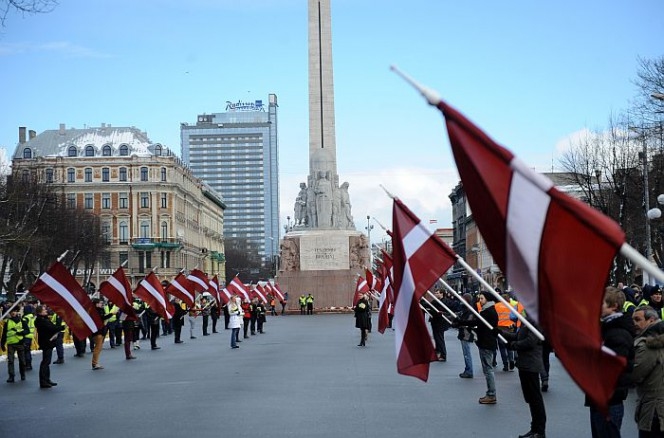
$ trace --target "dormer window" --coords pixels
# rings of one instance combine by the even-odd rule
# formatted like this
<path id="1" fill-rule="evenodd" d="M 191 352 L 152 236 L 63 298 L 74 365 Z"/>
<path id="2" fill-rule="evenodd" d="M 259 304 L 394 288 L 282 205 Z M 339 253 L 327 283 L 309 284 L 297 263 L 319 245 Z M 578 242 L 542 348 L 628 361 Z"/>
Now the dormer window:
<path id="1" fill-rule="evenodd" d="M 154 149 L 154 154 L 157 156 L 162 156 L 162 149 L 161 145 L 156 145 Z"/>
<path id="2" fill-rule="evenodd" d="M 23 151 L 23 158 L 26 159 L 31 159 L 32 157 L 32 150 L 29 148 L 25 148 Z"/>
<path id="3" fill-rule="evenodd" d="M 129 154 L 129 150 L 128 146 L 123 144 L 123 145 L 120 146 L 119 151 L 120 155 L 123 156 L 128 156 Z"/>
<path id="4" fill-rule="evenodd" d="M 88 157 L 93 157 L 95 156 L 95 152 L 94 147 L 95 146 L 89 145 L 85 147 L 85 156 Z"/>
<path id="5" fill-rule="evenodd" d="M 110 145 L 104 145 L 102 149 L 102 155 L 105 156 L 112 156 L 112 150 Z"/>
<path id="6" fill-rule="evenodd" d="M 78 152 L 76 147 L 74 146 L 70 146 L 68 149 L 68 157 L 76 157 Z"/>

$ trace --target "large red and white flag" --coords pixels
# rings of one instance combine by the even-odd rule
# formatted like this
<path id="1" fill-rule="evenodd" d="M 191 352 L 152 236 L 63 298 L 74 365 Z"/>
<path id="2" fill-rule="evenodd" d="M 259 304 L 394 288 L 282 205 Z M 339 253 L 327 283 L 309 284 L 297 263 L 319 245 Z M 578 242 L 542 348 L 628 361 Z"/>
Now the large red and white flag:
<path id="1" fill-rule="evenodd" d="M 237 275 L 236 275 L 230 283 L 226 287 L 232 293 L 236 293 L 245 299 L 245 300 L 250 301 L 249 291 L 245 285 L 242 282 Z"/>
<path id="2" fill-rule="evenodd" d="M 366 279 L 358 275 L 358 277 L 352 303 L 352 307 L 356 306 L 362 295 L 370 292 L 370 289 L 366 280 Z"/>
<path id="3" fill-rule="evenodd" d="M 46 272 L 41 275 L 30 289 L 30 293 L 47 305 L 64 320 L 74 335 L 79 339 L 84 339 L 103 328 L 104 323 L 91 300 L 81 286 L 66 268 L 59 262 L 55 262 Z"/>
<path id="4" fill-rule="evenodd" d="M 285 296 L 277 283 L 275 283 L 272 288 L 275 293 L 278 297 L 281 303 L 285 301 Z"/>
<path id="5" fill-rule="evenodd" d="M 127 320 L 134 321 L 138 319 L 133 306 L 133 294 L 131 286 L 122 267 L 119 267 L 109 278 L 100 285 L 99 291 L 101 295 L 105 296 L 108 300 L 119 308 L 123 313 L 127 315 Z"/>
<path id="6" fill-rule="evenodd" d="M 602 348 L 599 320 L 607 277 L 615 256 L 625 241 L 624 232 L 615 222 L 589 206 L 560 192 L 550 180 L 532 170 L 506 149 L 500 146 L 453 108 L 441 101 L 436 105 L 443 113 L 457 166 L 475 220 L 492 255 L 509 280 L 527 311 L 539 324 L 571 377 L 600 409 L 606 409 L 618 378 L 625 366 L 625 360 Z"/>
<path id="7" fill-rule="evenodd" d="M 191 281 L 195 288 L 196 292 L 201 293 L 209 289 L 208 280 L 207 276 L 201 270 L 197 269 L 193 269 L 187 277 L 188 280 Z"/>
<path id="8" fill-rule="evenodd" d="M 174 309 L 171 303 L 166 300 L 165 293 L 161 284 L 158 278 L 154 272 L 150 272 L 139 284 L 135 290 L 134 294 L 144 300 L 151 309 L 167 321 L 168 321 L 174 316 Z"/>
<path id="9" fill-rule="evenodd" d="M 180 299 L 190 308 L 194 307 L 195 295 L 195 286 L 182 271 L 170 282 L 165 291 L 166 293 L 174 296 Z"/>
<path id="10" fill-rule="evenodd" d="M 265 303 L 267 302 L 266 294 L 264 289 L 261 285 L 257 283 L 253 291 L 260 300 Z"/>
<path id="11" fill-rule="evenodd" d="M 220 297 L 224 305 L 226 305 L 230 300 L 232 296 L 232 294 L 225 286 L 220 292 Z"/>
<path id="12" fill-rule="evenodd" d="M 209 290 L 217 303 L 217 307 L 220 308 L 221 307 L 223 303 L 222 299 L 220 295 L 220 289 L 217 276 L 216 274 L 213 278 L 208 280 Z"/>
<path id="13" fill-rule="evenodd" d="M 393 249 L 394 313 L 393 326 L 395 330 L 395 344 L 397 356 L 397 369 L 399 373 L 414 376 L 424 381 L 428 380 L 429 363 L 436 360 L 436 354 L 419 303 L 424 293 L 456 262 L 456 254 L 425 226 L 421 222 L 400 200 L 395 198 L 393 208 Z"/>
<path id="14" fill-rule="evenodd" d="M 379 331 L 382 335 L 389 324 L 389 313 L 394 300 L 392 284 L 392 257 L 383 250 L 382 249 L 383 257 L 383 261 L 380 265 L 380 272 L 382 279 L 381 281 L 382 287 L 379 299 L 378 333 Z"/>

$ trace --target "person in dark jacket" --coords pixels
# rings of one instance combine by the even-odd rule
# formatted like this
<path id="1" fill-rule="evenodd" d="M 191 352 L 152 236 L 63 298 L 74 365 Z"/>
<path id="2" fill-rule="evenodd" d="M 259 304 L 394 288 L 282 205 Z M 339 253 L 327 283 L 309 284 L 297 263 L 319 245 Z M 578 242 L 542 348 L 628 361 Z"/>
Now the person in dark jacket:
<path id="1" fill-rule="evenodd" d="M 8 376 L 7 383 L 13 383 L 15 380 L 15 373 L 14 360 L 15 354 L 18 359 L 19 365 L 19 369 L 21 380 L 25 380 L 26 376 L 24 347 L 23 338 L 29 331 L 28 324 L 20 317 L 17 307 L 13 307 L 9 313 L 9 318 L 6 319 L 0 342 L 0 349 L 7 352 L 7 356 Z"/>
<path id="2" fill-rule="evenodd" d="M 590 415 L 591 433 L 593 438 L 619 438 L 624 411 L 623 401 L 627 398 L 630 382 L 630 377 L 634 359 L 634 338 L 636 334 L 636 329 L 630 315 L 622 312 L 626 298 L 623 292 L 613 287 L 606 287 L 602 307 L 601 330 L 603 341 L 603 346 L 613 351 L 617 355 L 627 358 L 627 367 L 619 378 L 614 392 L 608 403 L 609 407 L 608 417 L 598 411 L 587 396 L 584 404 L 590 408 Z"/>
<path id="3" fill-rule="evenodd" d="M 520 382 L 524 399 L 529 406 L 531 417 L 531 424 L 529 432 L 519 436 L 519 438 L 545 438 L 546 414 L 545 407 L 540 388 L 540 374 L 544 368 L 542 358 L 542 343 L 538 337 L 526 325 L 522 325 L 516 333 L 503 331 L 502 335 L 508 340 L 508 348 L 517 352 L 516 365 L 518 369 Z M 529 322 L 534 325 L 534 321 L 528 317 Z"/>
<path id="4" fill-rule="evenodd" d="M 174 343 L 179 344 L 184 342 L 181 339 L 181 335 L 182 329 L 185 323 L 185 318 L 187 314 L 186 306 L 180 298 L 175 298 L 173 304 L 175 310 L 173 318 Z"/>
<path id="5" fill-rule="evenodd" d="M 370 325 L 370 309 L 368 301 L 365 295 L 362 295 L 356 304 L 355 309 L 355 327 L 360 329 L 361 333 L 361 338 L 360 342 L 357 346 L 365 346 L 367 337 L 367 331 Z"/>
<path id="6" fill-rule="evenodd" d="M 434 300 L 430 302 L 426 300 L 421 301 L 429 316 L 429 320 L 434 340 L 436 354 L 439 361 L 446 361 L 447 355 L 447 350 L 444 336 L 449 327 L 449 323 L 445 319 L 443 315 L 443 307 L 438 302 Z M 443 297 L 442 294 L 436 294 L 436 298 L 442 301 Z"/>
<path id="7" fill-rule="evenodd" d="M 471 352 L 471 346 L 475 339 L 475 334 L 471 328 L 463 326 L 463 321 L 470 321 L 475 317 L 469 308 L 464 306 L 458 313 L 458 319 L 460 322 L 458 329 L 458 334 L 457 338 L 460 340 L 465 367 L 463 372 L 459 374 L 459 378 L 473 378 L 474 373 L 473 368 L 473 364 Z M 472 295 L 466 292 L 462 297 L 464 301 L 472 306 Z"/>
<path id="8" fill-rule="evenodd" d="M 480 359 L 487 386 L 486 396 L 479 398 L 479 404 L 496 404 L 497 400 L 496 395 L 495 377 L 493 361 L 497 350 L 497 333 L 498 315 L 494 305 L 494 299 L 492 295 L 485 291 L 481 291 L 478 296 L 478 301 L 481 306 L 480 314 L 493 328 L 489 328 L 476 317 L 466 321 L 455 320 L 455 325 L 475 328 L 476 338 L 476 344 L 479 350 Z"/>
<path id="9" fill-rule="evenodd" d="M 58 385 L 50 379 L 50 367 L 53 349 L 55 347 L 57 338 L 62 328 L 62 327 L 53 323 L 49 317 L 47 306 L 37 306 L 36 313 L 35 325 L 39 347 L 42 351 L 42 358 L 39 369 L 39 378 L 40 388 L 47 389 Z"/>

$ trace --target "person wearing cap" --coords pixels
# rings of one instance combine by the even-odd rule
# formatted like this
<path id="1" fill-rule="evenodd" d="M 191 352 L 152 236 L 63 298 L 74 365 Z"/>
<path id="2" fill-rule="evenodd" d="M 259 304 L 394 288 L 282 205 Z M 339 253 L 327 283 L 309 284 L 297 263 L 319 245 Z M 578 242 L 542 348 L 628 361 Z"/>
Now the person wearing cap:
<path id="1" fill-rule="evenodd" d="M 53 350 L 56 344 L 57 339 L 61 329 L 61 326 L 54 324 L 50 319 L 48 313 L 48 308 L 45 306 L 37 306 L 37 315 L 35 321 L 35 325 L 39 347 L 42 351 L 42 358 L 39 369 L 39 378 L 40 388 L 47 389 L 58 385 L 54 382 L 50 379 L 50 367 Z"/>
<path id="2" fill-rule="evenodd" d="M 35 332 L 35 312 L 34 307 L 30 304 L 25 304 L 23 311 L 23 319 L 26 323 L 28 327 L 29 331 L 23 338 L 24 347 L 25 363 L 25 370 L 32 370 L 32 346 L 34 338 Z"/>
<path id="3" fill-rule="evenodd" d="M 646 287 L 644 287 L 644 298 L 646 298 L 645 291 L 647 290 L 649 295 L 647 301 L 647 305 L 651 307 L 656 311 L 657 311 L 660 319 L 664 320 L 664 302 L 662 299 L 662 292 L 661 288 L 657 285 Z"/>
<path id="4" fill-rule="evenodd" d="M 0 343 L 0 349 L 7 352 L 7 356 L 8 376 L 7 383 L 14 383 L 15 379 L 15 366 L 14 368 L 15 354 L 18 357 L 19 369 L 21 380 L 25 380 L 25 359 L 23 338 L 30 331 L 26 323 L 19 314 L 17 307 L 14 307 L 9 314 L 9 316 L 6 320 Z"/>

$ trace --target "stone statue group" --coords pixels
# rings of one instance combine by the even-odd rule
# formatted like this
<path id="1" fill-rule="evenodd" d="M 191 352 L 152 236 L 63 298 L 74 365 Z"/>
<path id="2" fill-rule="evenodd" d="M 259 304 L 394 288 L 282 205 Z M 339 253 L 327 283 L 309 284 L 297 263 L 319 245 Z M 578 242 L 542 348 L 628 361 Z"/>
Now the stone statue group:
<path id="1" fill-rule="evenodd" d="M 319 171 L 308 177 L 309 187 L 305 182 L 300 183 L 300 190 L 296 198 L 294 209 L 294 228 L 325 229 L 355 229 L 351 211 L 351 205 L 348 190 L 349 185 L 347 181 L 338 187 L 338 176 L 332 178 L 329 171 Z"/>

